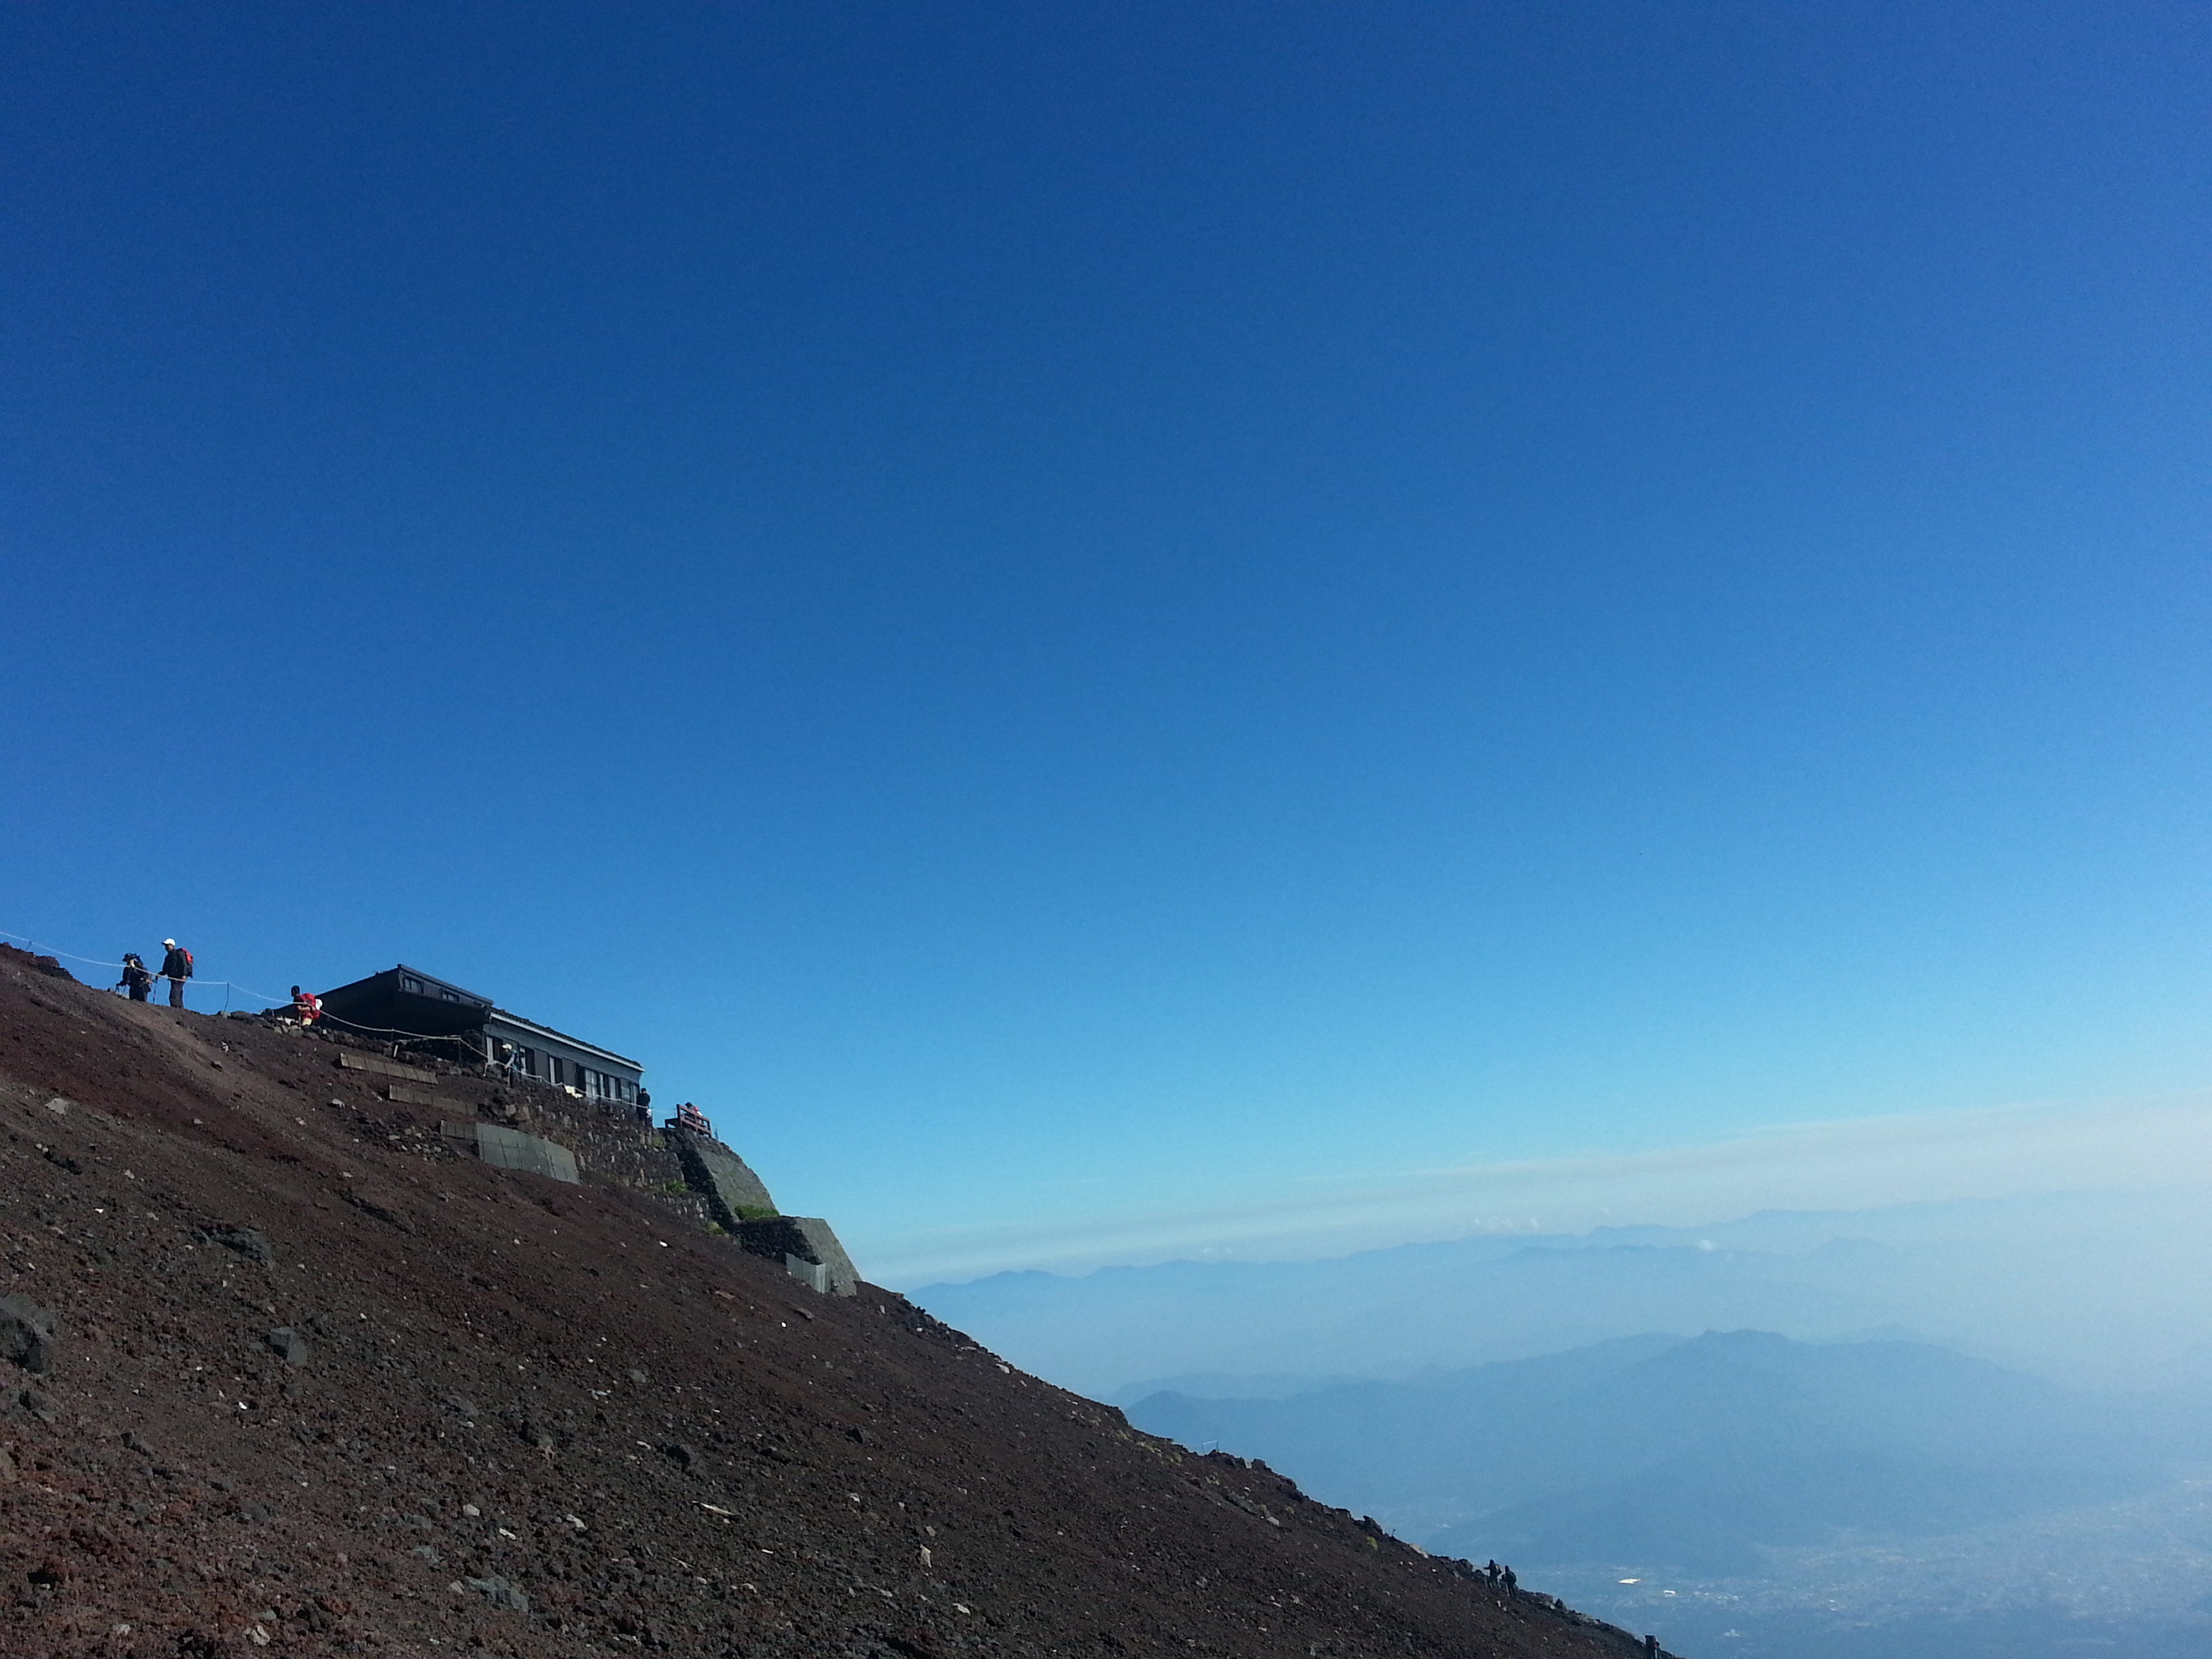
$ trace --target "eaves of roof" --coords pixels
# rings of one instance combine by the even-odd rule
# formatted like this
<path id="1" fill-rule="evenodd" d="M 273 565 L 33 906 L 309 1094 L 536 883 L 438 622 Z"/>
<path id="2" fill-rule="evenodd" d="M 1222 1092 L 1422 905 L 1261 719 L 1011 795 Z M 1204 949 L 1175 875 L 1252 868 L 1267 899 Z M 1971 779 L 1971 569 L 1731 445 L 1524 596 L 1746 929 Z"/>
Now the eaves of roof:
<path id="1" fill-rule="evenodd" d="M 495 1006 L 489 1012 L 489 1017 L 525 1032 L 566 1044 L 587 1054 L 605 1059 L 641 1073 L 644 1068 L 641 1062 Z"/>

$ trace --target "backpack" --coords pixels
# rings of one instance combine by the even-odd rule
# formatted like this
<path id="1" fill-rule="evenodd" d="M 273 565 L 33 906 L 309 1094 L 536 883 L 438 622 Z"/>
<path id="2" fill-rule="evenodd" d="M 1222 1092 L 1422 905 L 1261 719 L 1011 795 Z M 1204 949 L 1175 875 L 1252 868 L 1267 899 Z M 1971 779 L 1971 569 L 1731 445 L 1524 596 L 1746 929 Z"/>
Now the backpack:
<path id="1" fill-rule="evenodd" d="M 195 963 L 192 953 L 188 950 L 179 947 L 185 966 L 185 977 L 191 977 L 194 972 Z"/>

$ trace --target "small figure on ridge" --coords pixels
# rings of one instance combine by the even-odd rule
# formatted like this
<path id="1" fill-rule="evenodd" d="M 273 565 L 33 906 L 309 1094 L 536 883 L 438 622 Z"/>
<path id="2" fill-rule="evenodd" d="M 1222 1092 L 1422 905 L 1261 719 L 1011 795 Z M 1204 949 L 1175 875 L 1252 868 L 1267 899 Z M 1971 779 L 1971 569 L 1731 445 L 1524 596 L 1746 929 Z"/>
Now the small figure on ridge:
<path id="1" fill-rule="evenodd" d="M 163 942 L 166 952 L 160 973 L 169 981 L 169 1006 L 179 1009 L 185 1008 L 185 982 L 193 975 L 194 963 L 191 953 L 179 946 L 174 939 L 166 939 Z"/>
<path id="2" fill-rule="evenodd" d="M 148 1002 L 155 980 L 136 953 L 127 953 L 124 956 L 122 976 L 115 988 L 127 988 L 131 1000 L 136 1002 Z"/>
<path id="3" fill-rule="evenodd" d="M 310 1026 L 322 1017 L 321 1000 L 314 994 L 304 991 L 297 984 L 291 988 L 293 1014 L 303 1028 Z"/>

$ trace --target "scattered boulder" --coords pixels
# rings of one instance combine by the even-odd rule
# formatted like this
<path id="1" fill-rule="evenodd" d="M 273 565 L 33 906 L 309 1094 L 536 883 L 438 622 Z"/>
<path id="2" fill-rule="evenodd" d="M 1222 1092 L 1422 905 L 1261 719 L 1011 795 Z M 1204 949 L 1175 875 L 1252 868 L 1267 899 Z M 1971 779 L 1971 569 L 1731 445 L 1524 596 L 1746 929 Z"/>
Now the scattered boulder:
<path id="1" fill-rule="evenodd" d="M 221 1245 L 260 1265 L 272 1267 L 276 1263 L 276 1253 L 269 1240 L 258 1230 L 247 1228 L 210 1228 L 201 1230 L 198 1236 L 202 1241 Z"/>
<path id="2" fill-rule="evenodd" d="M 471 1577 L 465 1580 L 467 1588 L 481 1594 L 494 1606 L 527 1614 L 532 1607 L 527 1594 L 501 1577 L 491 1576 L 483 1578 Z"/>
<path id="3" fill-rule="evenodd" d="M 58 1322 L 57 1316 L 18 1293 L 0 1297 L 0 1357 L 33 1374 L 42 1375 L 51 1371 Z"/>
<path id="4" fill-rule="evenodd" d="M 881 1638 L 884 1645 L 903 1659 L 945 1659 L 945 1650 L 939 1645 L 929 1632 L 915 1629 L 899 1633 L 887 1634 Z M 1109 1645 L 1117 1649 L 1121 1644 L 1109 1638 Z"/>
<path id="5" fill-rule="evenodd" d="M 288 1366 L 304 1366 L 312 1357 L 312 1346 L 305 1337 L 290 1327 L 278 1327 L 267 1331 L 265 1338 L 268 1345 Z"/>
<path id="6" fill-rule="evenodd" d="M 337 1190 L 337 1195 L 348 1204 L 368 1215 L 411 1236 L 416 1231 L 396 1202 L 382 1193 L 356 1186 L 349 1186 Z"/>

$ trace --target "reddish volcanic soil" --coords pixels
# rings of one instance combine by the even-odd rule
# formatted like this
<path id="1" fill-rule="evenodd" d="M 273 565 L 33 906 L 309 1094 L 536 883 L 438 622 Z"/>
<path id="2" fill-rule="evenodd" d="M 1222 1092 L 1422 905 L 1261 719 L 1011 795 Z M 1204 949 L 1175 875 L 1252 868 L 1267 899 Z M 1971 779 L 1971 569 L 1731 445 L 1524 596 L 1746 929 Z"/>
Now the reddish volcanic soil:
<path id="1" fill-rule="evenodd" d="M 497 1170 L 455 1152 L 436 1125 L 492 1108 L 488 1081 L 444 1074 L 429 1108 L 382 1098 L 390 1079 L 337 1067 L 342 1046 L 264 1023 L 127 1004 L 0 951 L 0 1652 L 9 1656 L 526 1655 L 1123 1656 L 1127 1655 L 1612 1656 L 1642 1646 L 1529 1594 L 1507 1596 L 1300 1493 L 1267 1469 L 1133 1432 L 1116 1412 L 1021 1374 L 889 1291 L 824 1297 L 705 1226 L 696 1199 L 665 1190 L 675 1162 L 649 1134 L 532 1089 L 531 1128 L 577 1149 L 583 1185 Z"/>

